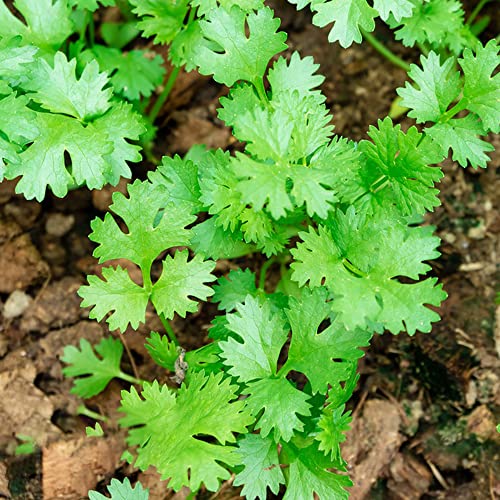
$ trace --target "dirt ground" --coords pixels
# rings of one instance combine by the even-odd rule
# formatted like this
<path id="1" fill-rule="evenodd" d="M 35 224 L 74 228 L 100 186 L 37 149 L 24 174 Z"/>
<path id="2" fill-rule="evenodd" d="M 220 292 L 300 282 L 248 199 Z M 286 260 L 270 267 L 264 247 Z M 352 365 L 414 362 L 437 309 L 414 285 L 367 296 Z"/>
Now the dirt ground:
<path id="1" fill-rule="evenodd" d="M 490 137 L 497 149 L 487 170 L 463 169 L 449 160 L 444 163 L 446 176 L 441 185 L 442 206 L 427 218 L 442 239 L 442 257 L 433 264 L 433 272 L 443 283 L 449 297 L 441 309 L 442 318 L 430 334 L 378 336 L 360 363 L 361 379 L 351 405 L 355 418 L 343 451 L 355 484 L 351 499 L 500 499 L 500 441 L 494 427 L 500 420 L 500 306 L 494 302 L 499 286 L 500 220 L 500 138 Z M 105 325 L 90 321 L 76 293 L 87 274 L 99 271 L 88 237 L 90 221 L 109 207 L 112 188 L 99 192 L 73 191 L 64 201 L 50 196 L 41 204 L 14 195 L 14 182 L 0 183 L 0 296 L 2 313 L 0 327 L 0 498 L 25 499 L 85 498 L 88 489 L 103 489 L 112 477 L 138 479 L 150 490 L 150 499 L 185 498 L 187 492 L 172 493 L 154 472 L 139 473 L 119 459 L 124 449 L 123 433 L 117 427 L 120 382 L 113 382 L 104 393 L 86 402 L 88 408 L 110 417 L 103 426 L 107 439 L 86 438 L 84 429 L 95 422 L 77 413 L 82 401 L 69 393 L 72 382 L 63 378 L 60 358 L 64 345 L 77 344 L 82 337 L 94 343 L 109 333 Z M 314 56 L 326 78 L 323 89 L 333 113 L 337 133 L 356 140 L 363 138 L 369 125 L 386 116 L 399 86 L 405 82 L 405 73 L 384 60 L 367 44 L 344 50 L 328 44 L 325 32 L 309 26 L 308 16 L 278 4 L 291 49 Z M 234 140 L 216 117 L 217 102 L 226 90 L 195 74 L 180 77 L 170 100 L 160 116 L 158 139 L 153 155 L 185 153 L 192 144 L 204 143 L 211 147 L 233 147 Z M 122 336 L 126 349 L 124 369 L 150 380 L 167 376 L 150 362 L 142 342 L 151 329 L 161 331 L 161 325 L 151 312 L 145 327 Z M 182 345 L 189 349 L 203 344 L 215 308 L 209 304 L 187 320 L 176 319 L 173 325 Z M 216 497 L 202 491 L 197 498 L 240 498 L 229 481 Z M 32 437 L 36 445 L 33 454 L 14 455 L 24 436 Z M 387 43 L 408 60 L 416 61 L 417 53 Z M 152 164 L 147 161 L 135 169 L 137 177 L 143 177 Z M 257 269 L 261 262 L 246 259 L 243 264 Z M 230 264 L 223 262 L 217 267 L 221 274 Z M 389 37 L 382 28 L 377 33 L 378 37 Z M 403 118 L 403 127 L 411 126 L 411 120 Z M 126 189 L 124 181 L 116 189 Z"/>

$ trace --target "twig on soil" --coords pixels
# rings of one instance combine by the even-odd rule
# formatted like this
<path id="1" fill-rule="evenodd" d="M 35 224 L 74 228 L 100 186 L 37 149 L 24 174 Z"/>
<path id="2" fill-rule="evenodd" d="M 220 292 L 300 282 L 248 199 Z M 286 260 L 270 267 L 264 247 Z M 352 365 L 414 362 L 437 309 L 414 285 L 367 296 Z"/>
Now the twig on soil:
<path id="1" fill-rule="evenodd" d="M 231 486 L 235 478 L 235 474 L 232 474 L 230 478 L 222 484 L 218 492 L 214 493 L 210 498 L 209 496 L 209 500 L 215 500 L 222 493 Z"/>
<path id="2" fill-rule="evenodd" d="M 134 375 L 135 379 L 140 379 L 136 364 L 134 359 L 129 348 L 126 339 L 125 341 L 125 336 L 121 334 L 120 337 L 121 340 L 127 353 Z"/>
<path id="3" fill-rule="evenodd" d="M 449 486 L 444 478 L 441 474 L 437 467 L 431 461 L 427 459 L 425 459 L 431 471 L 436 479 L 445 490 L 450 488 L 449 487 Z"/>

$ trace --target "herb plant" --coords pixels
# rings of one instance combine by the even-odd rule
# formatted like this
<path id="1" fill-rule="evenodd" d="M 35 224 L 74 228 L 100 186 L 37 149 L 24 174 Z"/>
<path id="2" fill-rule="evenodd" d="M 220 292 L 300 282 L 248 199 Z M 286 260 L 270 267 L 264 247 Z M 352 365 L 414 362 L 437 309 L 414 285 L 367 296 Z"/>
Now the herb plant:
<path id="1" fill-rule="evenodd" d="M 233 474 L 247 499 L 266 498 L 268 490 L 287 499 L 347 498 L 350 483 L 340 449 L 352 418 L 346 406 L 358 382 L 357 363 L 374 334 L 430 332 L 446 295 L 427 262 L 438 257 L 439 240 L 421 217 L 440 204 L 437 186 L 443 175 L 439 163 L 451 152 L 461 166 L 485 167 L 491 146 L 481 138 L 499 127 L 498 42 L 483 45 L 464 28 L 435 41 L 432 21 L 415 42 L 429 44 L 430 51 L 409 72 L 410 83 L 398 91 L 412 118 L 426 126 L 404 130 L 388 116 L 369 128 L 368 139 L 355 143 L 336 135 L 320 86 L 323 80 L 312 57 L 278 55 L 288 48 L 273 11 L 258 0 L 195 0 L 187 1 L 131 0 L 123 9 L 133 21 L 101 31 L 108 46 L 96 45 L 88 15 L 99 6 L 95 0 L 45 2 L 60 22 L 41 26 L 31 1 L 16 1 L 26 25 L 14 18 L 0 0 L 0 17 L 19 24 L 20 37 L 0 27 L 0 53 L 12 62 L 0 65 L 0 148 L 5 178 L 21 177 L 16 188 L 28 198 L 42 199 L 49 188 L 58 197 L 79 184 L 94 189 L 132 175 L 127 162 L 140 161 L 138 141 L 157 115 L 181 66 L 199 71 L 231 89 L 220 101 L 219 115 L 242 146 L 233 154 L 196 145 L 183 157 L 164 157 L 146 180 L 129 183 L 127 195 L 115 192 L 109 213 L 91 223 L 95 254 L 101 263 L 123 258 L 140 270 L 143 279 L 135 283 L 126 267 L 104 266 L 101 277 L 91 276 L 79 292 L 92 317 L 123 333 L 145 323 L 147 307 L 155 309 L 167 335 L 152 331 L 145 344 L 153 360 L 174 376 L 171 384 L 138 380 L 120 369 L 123 348 L 118 340 L 105 338 L 94 348 L 85 342 L 64 350 L 65 374 L 75 378 L 74 393 L 86 398 L 100 393 L 114 377 L 136 385 L 122 392 L 120 425 L 126 428 L 135 466 L 143 470 L 154 466 L 172 489 L 215 490 Z M 413 17 L 438 10 L 437 2 L 382 2 L 295 1 L 300 9 L 311 3 L 319 26 L 335 21 L 331 37 L 346 46 L 373 30 L 376 15 L 400 28 L 400 38 L 409 43 Z M 132 51 L 123 56 L 121 50 L 138 31 L 168 46 L 174 69 L 147 117 L 146 101 L 163 76 L 159 58 L 141 61 L 142 79 L 130 81 L 129 67 L 140 55 Z M 209 300 L 219 305 L 209 333 L 211 343 L 186 353 L 169 322 L 176 315 L 184 318 Z M 266 258 L 258 273 L 239 268 L 222 277 L 215 272 L 217 261 L 252 254 Z M 142 487 L 112 481 L 110 494 L 147 499 Z M 270 265 L 280 270 L 279 283 L 270 289 L 265 278 Z M 462 57 L 442 58 L 442 47 Z M 72 23 L 61 21 L 72 5 Z M 78 41 L 66 42 L 79 25 Z"/>

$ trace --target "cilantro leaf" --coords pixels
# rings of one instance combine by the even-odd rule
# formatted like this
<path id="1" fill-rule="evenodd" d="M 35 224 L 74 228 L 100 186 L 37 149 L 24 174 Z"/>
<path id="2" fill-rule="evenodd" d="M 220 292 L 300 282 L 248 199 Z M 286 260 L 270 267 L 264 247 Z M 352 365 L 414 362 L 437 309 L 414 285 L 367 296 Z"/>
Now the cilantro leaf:
<path id="1" fill-rule="evenodd" d="M 296 261 L 292 263 L 293 277 L 302 287 L 308 281 L 313 288 L 323 284 L 336 295 L 331 309 L 338 314 L 339 320 L 349 329 L 375 323 L 380 328 L 384 327 L 395 334 L 405 330 L 412 336 L 417 330 L 427 332 L 431 330 L 431 323 L 439 319 L 439 315 L 424 305 L 428 304 L 438 306 L 446 297 L 441 285 L 435 286 L 437 279 L 431 278 L 413 283 L 401 283 L 395 277 L 406 276 L 414 280 L 429 270 L 429 266 L 422 262 L 440 256 L 436 249 L 440 239 L 432 236 L 432 228 L 426 227 L 408 228 L 404 222 L 381 215 L 368 219 L 361 217 L 351 206 L 345 214 L 341 211 L 324 226 L 298 234 L 304 241 L 291 251 Z M 316 265 L 319 260 L 323 266 Z"/>
<path id="2" fill-rule="evenodd" d="M 149 294 L 147 290 L 133 282 L 127 270 L 119 266 L 115 269 L 111 267 L 103 268 L 102 272 L 104 281 L 95 276 L 88 276 L 88 285 L 80 287 L 78 294 L 83 300 L 81 306 L 86 307 L 93 306 L 88 317 L 100 321 L 112 310 L 112 314 L 107 318 L 110 330 L 118 329 L 122 332 L 126 330 L 129 323 L 133 329 L 137 329 L 140 323 L 144 323 Z"/>
<path id="3" fill-rule="evenodd" d="M 80 349 L 74 346 L 65 346 L 61 360 L 69 365 L 63 368 L 63 374 L 67 377 L 82 377 L 75 379 L 71 393 L 76 394 L 83 398 L 89 398 L 102 392 L 113 378 L 127 378 L 127 375 L 122 372 L 120 368 L 120 364 L 123 351 L 123 345 L 121 341 L 112 337 L 102 338 L 99 344 L 95 345 L 95 350 L 100 357 L 97 357 L 90 343 L 85 339 L 80 339 Z"/>
<path id="4" fill-rule="evenodd" d="M 329 385 L 333 385 L 339 380 L 346 380 L 351 366 L 351 361 L 360 358 L 363 354 L 359 347 L 368 345 L 372 334 L 366 330 L 357 329 L 347 330 L 331 324 L 326 330 L 318 333 L 319 326 L 331 311 L 331 304 L 326 301 L 327 293 L 324 288 L 317 288 L 310 292 L 305 289 L 300 300 L 290 296 L 289 300 L 290 308 L 285 310 L 292 329 L 292 338 L 288 354 L 288 360 L 286 366 L 289 370 L 294 370 L 304 373 L 310 382 L 313 392 L 326 392 Z"/>
<path id="5" fill-rule="evenodd" d="M 227 328 L 237 335 L 242 341 L 231 338 L 219 343 L 222 351 L 220 356 L 229 366 L 229 373 L 238 378 L 240 382 L 246 382 L 276 374 L 278 357 L 287 336 L 283 319 L 279 316 L 271 313 L 270 305 L 266 300 L 262 305 L 258 299 L 248 295 L 244 303 L 236 306 L 237 313 L 227 314 L 228 323 Z"/>
<path id="6" fill-rule="evenodd" d="M 188 387 L 185 382 L 176 393 L 164 385 L 160 386 L 156 381 L 151 384 L 145 384 L 141 398 L 133 387 L 130 392 L 122 392 L 122 405 L 120 410 L 127 415 L 120 421 L 121 426 L 130 428 L 127 441 L 130 446 L 138 446 L 136 466 L 143 470 L 154 464 L 164 480 L 170 478 L 169 486 L 176 491 L 187 485 L 194 492 L 204 483 L 208 490 L 215 491 L 219 488 L 220 480 L 227 480 L 231 474 L 220 464 L 226 464 L 231 467 L 238 464 L 237 448 L 228 444 L 236 442 L 235 433 L 246 433 L 246 427 L 253 421 L 244 408 L 244 402 L 237 400 L 237 387 L 232 385 L 228 379 L 223 380 L 223 373 L 206 375 L 202 371 L 192 373 Z M 199 439 L 200 435 L 212 437 L 217 442 L 209 442 Z"/>
<path id="7" fill-rule="evenodd" d="M 197 213 L 204 208 L 203 204 L 200 200 L 201 192 L 198 177 L 198 166 L 192 161 L 186 158 L 182 159 L 177 154 L 173 157 L 164 156 L 160 164 L 155 171 L 149 173 L 149 178 L 153 184 L 162 184 L 167 188 L 169 196 L 169 200 L 177 204 L 183 203 L 189 206 L 192 213 Z"/>
<path id="8" fill-rule="evenodd" d="M 377 129 L 371 125 L 368 134 L 373 142 L 361 141 L 358 148 L 364 153 L 365 165 L 359 173 L 367 194 L 376 204 L 383 206 L 389 203 L 395 203 L 402 215 L 420 214 L 441 204 L 438 196 L 439 190 L 432 188 L 444 176 L 440 168 L 430 167 L 428 163 L 437 163 L 442 160 L 444 155 L 440 153 L 440 148 L 427 138 L 423 137 L 414 126 L 409 128 L 406 134 L 401 131 L 400 125 L 393 126 L 392 120 L 387 116 L 383 121 L 379 120 Z M 392 196 L 388 196 L 387 190 L 391 191 Z"/>
<path id="9" fill-rule="evenodd" d="M 257 294 L 256 279 L 255 274 L 248 269 L 239 269 L 230 271 L 227 277 L 222 277 L 217 280 L 217 284 L 214 288 L 213 302 L 219 302 L 219 309 L 230 311 L 239 304 L 244 302 L 247 295 L 255 296 Z"/>
<path id="10" fill-rule="evenodd" d="M 125 478 L 122 483 L 117 479 L 112 479 L 110 485 L 107 486 L 108 491 L 111 495 L 111 500 L 149 500 L 149 489 L 144 489 L 140 482 L 136 482 L 136 486 L 132 487 L 128 478 Z M 107 497 L 95 491 L 89 491 L 89 500 L 107 500 Z"/>
<path id="11" fill-rule="evenodd" d="M 108 82 L 107 74 L 99 73 L 99 67 L 97 61 L 92 61 L 86 65 L 79 79 L 75 76 L 77 59 L 68 60 L 62 52 L 56 52 L 52 66 L 43 59 L 38 59 L 36 67 L 32 70 L 29 81 L 22 86 L 33 93 L 29 96 L 46 109 L 54 113 L 60 113 L 72 116 L 82 121 L 88 121 L 105 113 L 111 107 L 110 99 L 112 95 L 112 88 L 104 89 Z"/>
<path id="12" fill-rule="evenodd" d="M 483 47 L 479 42 L 475 48 L 475 54 L 469 49 L 465 50 L 462 58 L 458 61 L 463 70 L 464 76 L 463 98 L 466 103 L 467 109 L 475 113 L 481 118 L 484 128 L 496 133 L 500 132 L 500 74 L 498 73 L 492 76 L 500 63 L 499 50 L 500 50 L 498 41 L 491 40 Z"/>
<path id="13" fill-rule="evenodd" d="M 101 262 L 114 259 L 125 258 L 138 265 L 147 275 L 153 262 L 161 252 L 170 247 L 188 245 L 190 234 L 185 227 L 194 221 L 195 217 L 186 212 L 183 207 L 165 203 L 166 195 L 166 189 L 161 185 L 153 185 L 146 181 L 142 182 L 138 180 L 128 187 L 129 198 L 118 192 L 113 195 L 113 203 L 110 207 L 110 211 L 123 220 L 127 226 L 128 231 L 124 232 L 119 226 L 116 218 L 108 211 L 103 220 L 98 218 L 94 219 L 91 224 L 93 232 L 88 237 L 99 245 L 94 252 L 94 256 Z M 146 205 L 149 210 L 143 210 Z"/>
<path id="14" fill-rule="evenodd" d="M 193 236 L 191 239 L 191 247 L 196 253 L 212 259 L 227 259 L 236 258 L 253 252 L 255 248 L 251 245 L 244 242 L 240 230 L 233 231 L 225 230 L 218 222 L 216 217 L 212 217 L 192 228 Z"/>
<path id="15" fill-rule="evenodd" d="M 257 85 L 262 85 L 262 79 L 269 61 L 274 55 L 286 49 L 286 33 L 278 32 L 279 20 L 273 17 L 273 11 L 267 7 L 248 14 L 238 7 L 233 6 L 229 12 L 222 8 L 212 10 L 207 14 L 206 19 L 199 21 L 204 38 L 196 51 L 195 60 L 201 74 L 208 75 L 213 74 L 214 80 L 230 87 L 237 81 L 244 80 Z M 245 23 L 249 29 L 249 36 L 245 36 Z M 214 44 L 219 48 L 215 51 Z"/>
<path id="16" fill-rule="evenodd" d="M 93 12 L 98 9 L 100 4 L 105 7 L 115 6 L 115 0 L 69 0 L 70 6 L 74 6 L 80 10 L 87 10 Z"/>
<path id="17" fill-rule="evenodd" d="M 131 178 L 132 174 L 127 162 L 138 163 L 142 158 L 139 145 L 131 144 L 125 139 L 136 141 L 146 130 L 141 118 L 138 114 L 134 112 L 132 106 L 124 102 L 121 102 L 116 104 L 104 115 L 93 122 L 95 129 L 103 136 L 107 134 L 113 145 L 113 149 L 111 153 L 104 155 L 104 159 L 107 164 L 105 175 L 106 182 L 112 185 L 118 184 L 120 177 Z"/>
<path id="18" fill-rule="evenodd" d="M 283 56 L 279 58 L 270 69 L 267 77 L 272 90 L 272 99 L 276 100 L 283 94 L 288 94 L 296 91 L 300 97 L 309 97 L 314 96 L 319 104 L 324 102 L 325 98 L 320 90 L 316 90 L 323 82 L 325 78 L 321 75 L 315 74 L 320 65 L 314 63 L 314 59 L 310 56 L 301 58 L 299 52 L 293 52 L 288 62 Z"/>
<path id="19" fill-rule="evenodd" d="M 189 8 L 189 0 L 183 0 L 169 1 L 159 0 L 129 0 L 129 3 L 135 8 L 131 11 L 141 18 L 137 26 L 142 31 L 144 37 L 154 36 L 154 43 L 170 43 L 181 30 Z"/>
<path id="20" fill-rule="evenodd" d="M 440 65 L 440 58 L 436 53 L 430 52 L 428 56 L 421 56 L 422 69 L 412 63 L 408 76 L 413 79 L 418 89 L 408 82 L 404 83 L 406 87 L 398 89 L 398 93 L 402 98 L 401 105 L 410 108 L 409 116 L 416 119 L 417 123 L 432 121 L 436 122 L 447 110 L 449 106 L 459 94 L 461 89 L 459 73 L 455 69 L 455 61 L 451 58 L 446 59 L 444 63 Z"/>
<path id="21" fill-rule="evenodd" d="M 284 500 L 305 499 L 313 499 L 315 492 L 319 498 L 329 499 L 347 500 L 349 496 L 345 488 L 353 485 L 348 476 L 337 474 L 329 471 L 332 465 L 331 461 L 322 454 L 318 452 L 318 447 L 314 444 L 306 448 L 298 448 L 292 443 L 284 443 L 283 446 L 287 454 L 290 458 L 289 473 L 289 478 L 287 482 L 287 490 L 283 498 Z"/>
<path id="22" fill-rule="evenodd" d="M 202 256 L 197 255 L 188 263 L 188 250 L 175 252 L 173 259 L 169 254 L 163 262 L 163 270 L 161 276 L 152 288 L 151 300 L 157 311 L 168 319 L 172 319 L 175 313 L 185 318 L 187 312 L 195 312 L 198 306 L 196 301 L 189 297 L 193 297 L 204 301 L 215 292 L 205 284 L 217 279 L 211 274 L 216 264 L 212 261 L 204 261 Z"/>
<path id="23" fill-rule="evenodd" d="M 417 43 L 423 44 L 428 43 L 435 48 L 446 46 L 458 53 L 466 46 L 473 37 L 463 34 L 466 30 L 463 19 L 464 13 L 461 3 L 456 0 L 429 0 L 424 2 L 420 0 L 412 0 L 414 7 L 411 16 L 401 19 L 389 18 L 389 26 L 394 29 L 400 26 L 395 33 L 396 39 L 401 41 L 406 46 L 413 46 Z"/>
<path id="24" fill-rule="evenodd" d="M 412 12 L 415 7 L 414 3 L 410 0 L 374 0 L 373 3 L 374 8 L 377 10 L 381 18 L 386 22 L 391 14 L 395 20 L 399 22 L 403 17 L 407 17 L 411 16 Z"/>
<path id="25" fill-rule="evenodd" d="M 145 347 L 156 364 L 171 371 L 175 371 L 175 362 L 179 356 L 178 349 L 174 342 L 171 342 L 166 335 L 161 335 L 157 332 L 151 332 L 149 336 L 146 340 Z"/>
<path id="26" fill-rule="evenodd" d="M 113 144 L 109 141 L 107 136 L 97 132 L 93 124 L 83 127 L 79 121 L 62 115 L 54 115 L 47 113 L 37 113 L 36 125 L 40 133 L 34 140 L 33 144 L 19 155 L 20 159 L 19 163 L 9 165 L 6 174 L 7 178 L 12 179 L 18 176 L 22 176 L 16 187 L 16 192 L 23 193 L 26 199 L 32 199 L 43 200 L 47 187 L 50 187 L 55 196 L 64 197 L 67 193 L 70 186 L 86 184 L 90 189 L 100 188 L 109 181 L 106 176 L 108 168 L 106 156 L 113 152 Z M 71 174 L 65 164 L 65 152 L 69 153 L 72 163 Z"/>
<path id="27" fill-rule="evenodd" d="M 251 382 L 243 392 L 250 396 L 245 400 L 247 407 L 258 419 L 255 425 L 255 429 L 260 429 L 260 436 L 265 437 L 271 434 L 276 443 L 280 440 L 289 441 L 295 433 L 303 430 L 304 425 L 297 415 L 306 417 L 311 415 L 310 410 L 311 406 L 307 401 L 311 399 L 309 395 L 297 389 L 285 378 L 268 378 Z"/>
<path id="28" fill-rule="evenodd" d="M 323 409 L 322 414 L 318 422 L 319 432 L 315 439 L 319 442 L 318 449 L 326 454 L 337 468 L 341 469 L 346 465 L 341 456 L 340 443 L 344 442 L 346 438 L 345 433 L 349 430 L 352 419 L 350 411 L 345 412 L 345 404 L 336 408 L 331 408 L 329 405 Z"/>
<path id="29" fill-rule="evenodd" d="M 10 82 L 17 82 L 22 74 L 26 72 L 26 66 L 34 61 L 34 57 L 38 50 L 37 47 L 29 45 L 22 45 L 22 40 L 20 36 L 16 36 L 12 38 L 0 38 L 0 78 L 6 79 Z"/>
<path id="30" fill-rule="evenodd" d="M 487 156 L 486 152 L 494 151 L 494 146 L 491 144 L 482 140 L 479 136 L 484 135 L 485 131 L 479 119 L 474 114 L 470 114 L 462 118 L 456 119 L 452 119 L 445 123 L 438 123 L 430 128 L 426 129 L 426 133 L 441 147 L 443 154 L 447 155 L 450 148 L 452 151 L 452 159 L 458 162 L 461 166 L 466 167 L 469 161 L 474 168 L 478 166 L 485 168 L 490 158 Z"/>
<path id="31" fill-rule="evenodd" d="M 246 12 L 249 12 L 253 10 L 257 10 L 263 7 L 263 0 L 191 0 L 191 5 L 194 7 L 198 7 L 198 16 L 201 17 L 205 16 L 213 9 L 217 8 L 219 5 L 228 11 L 235 5 Z"/>
<path id="32" fill-rule="evenodd" d="M 162 83 L 165 71 L 163 58 L 158 54 L 154 54 L 154 57 L 149 57 L 149 53 L 144 50 L 133 50 L 125 52 L 115 48 L 111 48 L 99 45 L 94 45 L 87 57 L 94 57 L 97 61 L 101 70 L 107 72 L 111 82 L 116 92 L 122 95 L 129 100 L 138 100 L 142 97 L 149 97 L 155 89 Z"/>
<path id="33" fill-rule="evenodd" d="M 140 160 L 139 148 L 126 142 L 125 138 L 137 138 L 139 133 L 143 131 L 142 125 L 137 120 L 137 116 L 126 104 L 122 103 L 114 106 L 103 116 L 85 126 L 76 119 L 61 115 L 37 112 L 35 125 L 40 132 L 34 139 L 33 144 L 20 154 L 20 162 L 9 166 L 6 175 L 9 179 L 22 176 L 16 187 L 17 192 L 22 193 L 28 199 L 36 198 L 40 202 L 44 197 L 48 186 L 57 197 L 65 197 L 69 187 L 86 184 L 89 189 L 100 189 L 107 183 L 117 184 L 120 176 L 130 177 L 131 173 L 126 161 L 136 162 Z M 65 152 L 71 159 L 71 170 L 65 165 Z"/>
<path id="34" fill-rule="evenodd" d="M 244 485 L 241 494 L 246 498 L 250 500 L 267 498 L 267 487 L 274 495 L 278 494 L 280 485 L 285 483 L 285 479 L 282 471 L 280 467 L 276 443 L 272 439 L 263 437 L 262 434 L 247 434 L 238 442 L 240 459 L 244 469 L 236 475 L 234 485 L 239 486 Z"/>
<path id="35" fill-rule="evenodd" d="M 377 15 L 377 11 L 370 6 L 366 0 L 330 0 L 328 1 L 319 3 L 313 2 L 313 8 L 316 12 L 313 19 L 313 23 L 319 27 L 323 27 L 331 23 L 334 23 L 332 28 L 328 36 L 329 42 L 339 41 L 340 45 L 345 48 L 349 47 L 353 42 L 359 43 L 363 40 L 361 30 L 365 30 L 369 32 L 373 31 L 375 27 L 374 19 Z"/>
<path id="36" fill-rule="evenodd" d="M 8 9 L 3 0 L 0 0 L 0 36 L 10 37 L 21 35 L 25 44 L 32 44 L 41 48 L 51 50 L 55 50 L 70 36 L 73 31 L 73 27 L 71 21 L 71 12 L 66 0 L 16 0 L 14 4 L 24 19 L 26 24 L 21 21 Z"/>

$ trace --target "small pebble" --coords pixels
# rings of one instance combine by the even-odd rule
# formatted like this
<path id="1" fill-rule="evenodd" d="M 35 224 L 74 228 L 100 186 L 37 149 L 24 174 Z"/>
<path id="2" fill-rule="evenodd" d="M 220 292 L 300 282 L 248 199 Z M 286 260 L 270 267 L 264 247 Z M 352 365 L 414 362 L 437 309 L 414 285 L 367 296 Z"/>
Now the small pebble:
<path id="1" fill-rule="evenodd" d="M 46 231 L 49 235 L 57 237 L 62 237 L 71 230 L 75 222 L 75 219 L 73 215 L 65 215 L 61 213 L 51 213 L 47 218 L 45 226 Z"/>
<path id="2" fill-rule="evenodd" d="M 5 319 L 13 319 L 20 316 L 29 308 L 33 301 L 33 300 L 29 295 L 24 292 L 20 290 L 16 290 L 12 292 L 5 303 L 3 311 L 3 315 Z"/>

